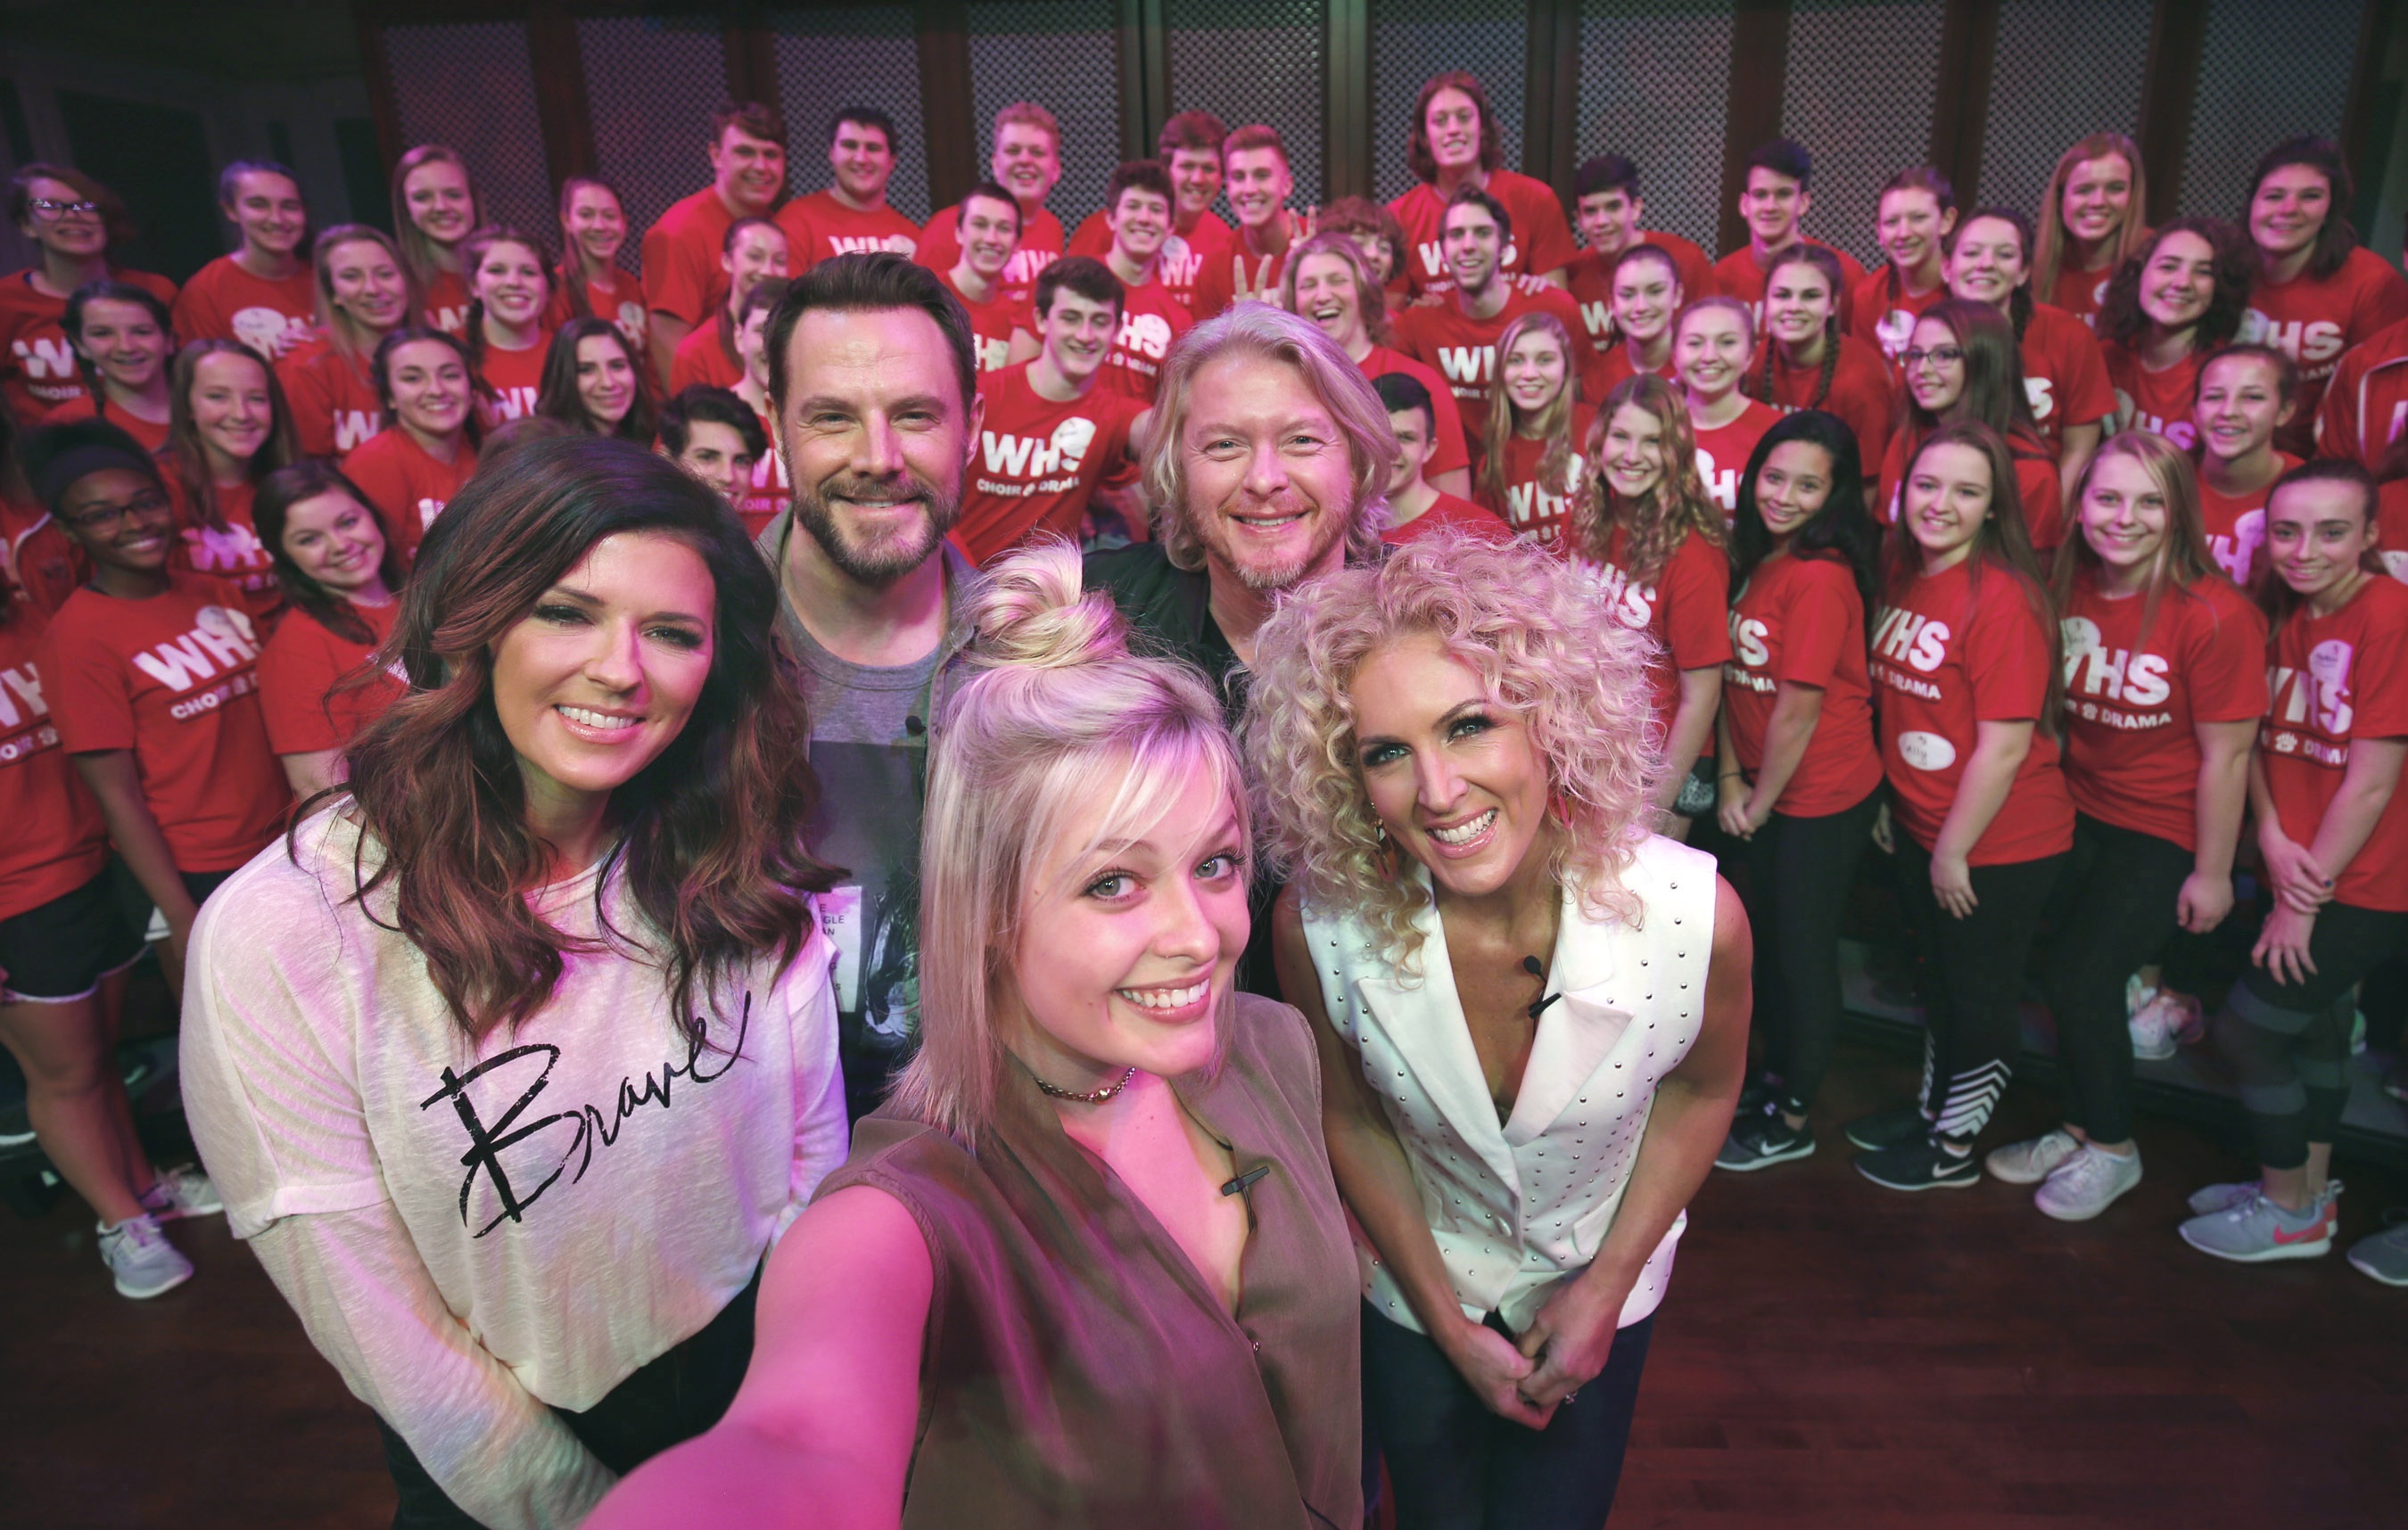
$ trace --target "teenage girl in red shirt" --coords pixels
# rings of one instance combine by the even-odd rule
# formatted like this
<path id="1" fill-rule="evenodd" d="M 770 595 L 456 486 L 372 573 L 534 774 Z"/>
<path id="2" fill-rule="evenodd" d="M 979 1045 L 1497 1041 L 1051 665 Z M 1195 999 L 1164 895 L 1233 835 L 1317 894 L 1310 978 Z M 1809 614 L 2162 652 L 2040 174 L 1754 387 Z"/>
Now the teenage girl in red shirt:
<path id="1" fill-rule="evenodd" d="M 1970 211 L 1946 247 L 1951 296 L 1989 305 L 2010 320 L 2017 339 L 2024 381 L 2036 430 L 2059 460 L 2061 503 L 2114 412 L 2114 395 L 2099 344 L 2091 330 L 2062 309 L 2034 300 L 2028 280 L 2033 235 L 2028 222 L 2019 210 L 1991 207 Z"/>
<path id="2" fill-rule="evenodd" d="M 411 149 L 396 163 L 393 175 L 393 224 L 406 270 L 422 307 L 419 322 L 465 338 L 470 293 L 465 278 L 462 243 L 480 224 L 480 205 L 466 163 L 453 149 L 428 143 Z"/>
<path id="3" fill-rule="evenodd" d="M 1748 302 L 1736 297 L 1710 296 L 1690 302 L 1673 324 L 1673 359 L 1697 446 L 1700 483 L 1727 523 L 1735 510 L 1740 476 L 1757 441 L 1779 417 L 1776 410 L 1742 391 L 1757 338 Z"/>
<path id="4" fill-rule="evenodd" d="M 122 202 L 105 185 L 69 167 L 36 162 L 22 165 L 8 181 L 7 219 L 33 250 L 36 264 L 0 278 L 0 404 L 13 410 L 21 423 L 31 425 L 83 391 L 72 348 L 60 326 L 66 301 L 79 289 L 96 280 L 114 279 L 145 288 L 167 305 L 177 296 L 177 285 L 165 278 L 113 266 L 108 249 L 134 236 Z"/>
<path id="5" fill-rule="evenodd" d="M 1877 232 L 1887 261 L 1857 286 L 1850 303 L 1852 336 L 1877 348 L 1893 365 L 1909 342 L 1915 319 L 1947 295 L 1942 248 L 1957 225 L 1958 210 L 1952 182 L 1936 167 L 1926 165 L 1900 172 L 1883 189 L 1877 206 Z M 1868 466 L 1879 460 L 1878 453 L 1866 456 Z"/>
<path id="6" fill-rule="evenodd" d="M 2032 270 L 2032 293 L 2039 302 L 2054 305 L 2087 323 L 2094 323 L 2111 277 L 2145 239 L 2146 177 L 2138 145 L 2126 134 L 2105 132 L 2088 136 L 2071 147 L 2057 163 L 2042 198 Z"/>
<path id="7" fill-rule="evenodd" d="M 1555 315 L 1534 310 L 1514 320 L 1497 339 L 1498 385 L 1491 391 L 1484 450 L 1475 483 L 1475 499 L 1518 533 L 1528 533 L 1548 545 L 1560 542 L 1569 524 L 1571 502 L 1581 493 L 1584 469 L 1577 446 L 1588 436 L 1593 409 L 1578 400 L 1570 333 Z"/>
<path id="8" fill-rule="evenodd" d="M 305 801 L 344 779 L 340 752 L 354 735 L 406 690 L 391 673 L 365 670 L 375 650 L 390 636 L 398 614 L 403 570 L 399 553 L 366 498 L 332 465 L 306 460 L 269 476 L 259 488 L 256 515 L 288 605 L 288 614 L 260 652 L 258 671 L 262 710 L 270 743 L 296 796 Z"/>
<path id="9" fill-rule="evenodd" d="M 171 317 L 165 305 L 145 288 L 111 279 L 87 284 L 69 298 L 62 325 L 78 354 L 85 384 L 83 395 L 51 411 L 44 423 L 58 424 L 79 419 L 106 418 L 154 453 L 166 446 L 172 410 L 168 365 L 173 348 Z"/>
<path id="10" fill-rule="evenodd" d="M 1781 410 L 1821 409 L 1840 417 L 1857 436 L 1859 463 L 1875 469 L 1884 458 L 1896 408 L 1891 368 L 1876 347 L 1841 332 L 1842 268 L 1830 250 L 1803 243 L 1775 257 L 1767 273 L 1764 305 L 1765 333 L 1746 387 L 1751 395 Z"/>
<path id="11" fill-rule="evenodd" d="M 1880 488 L 1873 508 L 1876 520 L 1892 524 L 1899 519 L 1907 466 L 1923 441 L 1944 423 L 1982 423 L 2007 440 L 2016 465 L 2020 509 L 2027 537 L 2038 555 L 2046 556 L 2062 537 L 2057 465 L 2033 426 L 2011 323 L 1990 306 L 1953 299 L 1936 306 L 1916 322 L 1908 350 L 1901 354 L 1905 382 L 1904 406 L 1883 463 Z"/>
<path id="12" fill-rule="evenodd" d="M 473 385 L 466 346 L 445 331 L 407 326 L 385 336 L 372 357 L 372 371 L 393 423 L 343 458 L 343 472 L 368 494 L 408 564 L 427 528 L 475 469 L 480 437 L 471 403 Z"/>
<path id="13" fill-rule="evenodd" d="M 2398 790 L 2408 751 L 2408 588 L 2386 577 L 2377 553 L 2375 485 L 2358 464 L 2326 459 L 2291 470 L 2277 484 L 2268 503 L 2268 573 L 2259 586 L 2274 628 L 2267 657 L 2272 694 L 2250 771 L 2249 793 L 2272 908 L 2243 972 L 2210 1028 L 2236 1072 L 2261 1172 L 2255 1182 L 2210 1187 L 2194 1194 L 2181 1234 L 2193 1248 L 2224 1259 L 2250 1263 L 2319 1256 L 2329 1251 L 2334 1225 L 2330 1151 L 2348 1094 L 2349 1022 L 2337 1001 L 2408 942 L 2408 795 Z"/>
<path id="14" fill-rule="evenodd" d="M 627 222 L 620 197 L 609 184 L 589 177 L 570 177 L 561 186 L 558 212 L 564 250 L 544 323 L 554 330 L 580 317 L 598 317 L 615 324 L 641 357 L 645 350 L 648 316 L 638 280 L 617 265 L 627 235 Z"/>
<path id="15" fill-rule="evenodd" d="M 1731 661 L 1725 669 L 1719 733 L 1719 824 L 1741 844 L 1749 867 L 1749 915 L 1757 948 L 1756 1027 L 1764 1041 L 1758 1066 L 1716 1165 L 1744 1172 L 1811 1154 L 1814 1142 L 1807 1120 L 1832 1052 L 1842 1005 L 1837 942 L 1850 886 L 1878 809 L 1884 770 L 1874 734 L 1867 666 L 1868 613 L 1877 596 L 1877 530 L 1867 512 L 1854 432 L 1835 415 L 1812 408 L 1785 416 L 1766 434 L 1746 465 L 1731 542 Z"/>
<path id="16" fill-rule="evenodd" d="M 1903 516 L 1888 536 L 1884 572 L 1885 603 L 1872 630 L 1871 678 L 1881 722 L 1899 884 L 1928 955 L 1925 1097 L 1914 1104 L 1849 1124 L 1859 1173 L 1884 1187 L 1908 1191 L 1975 1185 L 1981 1174 L 1971 1148 L 2007 1086 L 2019 1047 L 2018 1011 L 2028 950 L 2072 840 L 2073 809 L 2057 755 L 2062 682 L 2056 620 L 2022 524 L 2014 465 L 2004 439 L 1984 424 L 1944 425 L 1923 443 L 1908 465 Z"/>
<path id="17" fill-rule="evenodd" d="M 180 520 L 177 567 L 229 581 L 241 591 L 245 607 L 265 637 L 282 603 L 266 550 L 252 523 L 251 506 L 257 481 L 296 457 L 291 418 L 273 371 L 257 353 L 236 340 L 207 340 L 191 343 L 178 354 L 172 376 L 173 416 L 167 450 L 163 454 Z"/>
<path id="18" fill-rule="evenodd" d="M 2191 460 L 2157 434 L 2130 431 L 2110 438 L 2085 473 L 2071 536 L 2057 562 L 2056 594 L 2063 623 L 2065 775 L 2078 813 L 2049 978 L 2066 1110 L 2063 1127 L 1988 1154 L 1989 1173 L 2010 1184 L 2035 1185 L 2034 1205 L 2057 1221 L 2087 1221 L 2140 1182 L 2143 1168 L 2131 1135 L 2133 1041 L 2126 1021 L 2126 979 L 2184 931 L 2201 936 L 2219 926 L 2233 904 L 2231 869 L 2243 819 L 2249 751 L 2266 701 L 2264 618 L 2213 564 L 2200 529 Z"/>
<path id="19" fill-rule="evenodd" d="M 619 437 L 649 449 L 653 444 L 656 412 L 638 349 L 609 321 L 592 315 L 572 319 L 552 337 L 546 359 L 535 414 L 568 424 L 582 434 Z"/>
<path id="20" fill-rule="evenodd" d="M 2262 345 L 2233 345 L 2217 351 L 2201 365 L 2193 410 L 2203 528 L 2211 552 L 2229 577 L 2243 589 L 2255 589 L 2261 569 L 2265 533 L 2264 507 L 2272 485 L 2300 460 L 2278 450 L 2273 443 L 2295 409 L 2296 368 L 2281 351 Z"/>
<path id="21" fill-rule="evenodd" d="M 466 337 L 472 367 L 480 385 L 476 404 L 480 426 L 489 433 L 507 421 L 525 418 L 536 410 L 549 338 L 542 318 L 551 298 L 552 274 L 543 250 L 530 237 L 507 226 L 490 225 L 474 232 L 462 245 L 471 293 Z"/>
<path id="22" fill-rule="evenodd" d="M 409 322 L 416 305 L 405 265 L 394 241 L 382 232 L 363 224 L 341 224 L 319 236 L 313 252 L 320 338 L 294 350 L 277 364 L 278 378 L 294 415 L 297 449 L 307 456 L 331 458 L 347 453 L 383 427 L 383 410 L 369 363 L 382 336 Z"/>
<path id="23" fill-rule="evenodd" d="M 2143 430 L 2162 436 L 2186 451 L 2198 445 L 2191 411 L 2203 359 L 2231 340 L 2240 328 L 2250 289 L 2251 263 L 2240 231 L 2214 219 L 2181 219 L 2154 233 L 2139 253 L 2123 265 L 2110 282 L 2096 325 L 2117 404 L 2111 426 L 2116 432 Z"/>

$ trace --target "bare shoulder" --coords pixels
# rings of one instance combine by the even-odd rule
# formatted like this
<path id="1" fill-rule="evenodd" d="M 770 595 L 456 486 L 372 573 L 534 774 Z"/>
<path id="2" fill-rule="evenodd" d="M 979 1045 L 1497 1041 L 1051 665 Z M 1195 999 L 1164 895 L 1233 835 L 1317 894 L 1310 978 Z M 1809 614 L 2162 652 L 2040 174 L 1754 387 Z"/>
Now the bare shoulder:
<path id="1" fill-rule="evenodd" d="M 1747 961 L 1752 955 L 1752 933 L 1743 903 L 1727 880 L 1715 875 L 1715 905 L 1713 958 L 1717 966 L 1730 960 Z"/>

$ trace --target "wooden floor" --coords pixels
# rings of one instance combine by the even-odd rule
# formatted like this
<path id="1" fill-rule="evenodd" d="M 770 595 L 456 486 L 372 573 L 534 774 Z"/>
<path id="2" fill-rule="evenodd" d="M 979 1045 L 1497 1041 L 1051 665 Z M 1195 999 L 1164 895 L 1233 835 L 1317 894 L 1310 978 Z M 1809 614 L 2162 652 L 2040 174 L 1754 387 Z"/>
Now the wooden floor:
<path id="1" fill-rule="evenodd" d="M 1997 1183 L 1909 1196 L 1877 1190 L 1852 1173 L 1836 1122 L 1902 1096 L 1914 1081 L 1909 1061 L 1850 1046 L 1827 1088 L 1816 1158 L 1749 1176 L 1716 1175 L 1698 1197 L 1650 1362 L 1615 1526 L 1844 1527 L 2153 1526 L 2266 1530 L 2408 1525 L 2408 1294 L 2375 1285 L 2341 1260 L 2246 1269 L 2194 1255 L 2172 1234 L 2186 1193 L 2241 1167 L 2229 1147 L 2191 1125 L 2143 1120 L 2144 1184 L 2095 1223 L 2061 1226 L 2032 1211 L 2026 1194 Z M 201 1273 L 183 1289 L 145 1304 L 117 1298 L 94 1255 L 90 1215 L 70 1201 L 35 1222 L 0 1218 L 0 1524 L 43 1528 L 368 1526 L 389 1523 L 393 1501 L 368 1416 L 316 1356 L 257 1265 L 214 1218 L 174 1229 Z M 2375 1227 L 2399 1189 L 2361 1169 L 2342 1205 L 2345 1238 Z M 2014 1091 L 1986 1141 L 2040 1130 L 2053 1102 L 2029 1087 Z"/>

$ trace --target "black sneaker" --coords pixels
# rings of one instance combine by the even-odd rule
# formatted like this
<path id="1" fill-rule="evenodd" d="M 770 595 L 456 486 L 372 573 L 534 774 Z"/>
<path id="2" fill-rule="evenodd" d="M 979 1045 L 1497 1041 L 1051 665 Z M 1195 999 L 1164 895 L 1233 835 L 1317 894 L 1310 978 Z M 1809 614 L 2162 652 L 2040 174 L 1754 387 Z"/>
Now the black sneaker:
<path id="1" fill-rule="evenodd" d="M 1781 1081 L 1778 1077 L 1768 1072 L 1754 1074 L 1744 1086 L 1735 1108 L 1734 1119 L 1752 1116 L 1761 1111 L 1778 1096 Z"/>
<path id="2" fill-rule="evenodd" d="M 1980 1183 L 1980 1163 L 1970 1151 L 1960 1154 L 1950 1151 L 1937 1137 L 1928 1135 L 1917 1140 L 1859 1154 L 1854 1162 L 1857 1171 L 1875 1183 L 1889 1189 L 1913 1192 L 1937 1188 L 1967 1188 Z"/>
<path id="3" fill-rule="evenodd" d="M 1763 1113 L 1737 1118 L 1715 1161 L 1716 1167 L 1743 1173 L 1811 1155 L 1815 1149 L 1811 1128 L 1791 1129 L 1783 1118 L 1776 1104 L 1768 1104 Z"/>
<path id="4" fill-rule="evenodd" d="M 1856 1147 L 1870 1151 L 1878 1151 L 1908 1143 L 1921 1142 L 1930 1134 L 1931 1122 L 1915 1104 L 1908 1105 L 1859 1118 L 1847 1123 L 1843 1130 L 1846 1138 Z"/>

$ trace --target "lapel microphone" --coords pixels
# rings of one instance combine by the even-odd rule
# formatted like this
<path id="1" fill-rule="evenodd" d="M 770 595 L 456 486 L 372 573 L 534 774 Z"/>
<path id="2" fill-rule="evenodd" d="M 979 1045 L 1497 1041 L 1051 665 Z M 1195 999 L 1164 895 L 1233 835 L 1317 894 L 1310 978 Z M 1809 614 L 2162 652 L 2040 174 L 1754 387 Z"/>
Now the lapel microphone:
<path id="1" fill-rule="evenodd" d="M 1541 997 L 1526 1007 L 1526 1013 L 1532 1021 L 1537 1021 L 1547 1007 L 1561 997 L 1561 993 L 1542 994 Z M 1540 978 L 1543 988 L 1544 969 L 1535 954 L 1524 958 L 1521 964 L 1523 970 L 1535 977 Z"/>
<path id="2" fill-rule="evenodd" d="M 1268 1176 L 1271 1165 L 1265 1164 L 1246 1171 L 1220 1186 L 1220 1194 L 1225 1196 L 1241 1194 L 1255 1183 Z"/>

